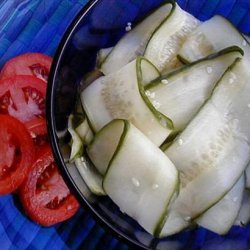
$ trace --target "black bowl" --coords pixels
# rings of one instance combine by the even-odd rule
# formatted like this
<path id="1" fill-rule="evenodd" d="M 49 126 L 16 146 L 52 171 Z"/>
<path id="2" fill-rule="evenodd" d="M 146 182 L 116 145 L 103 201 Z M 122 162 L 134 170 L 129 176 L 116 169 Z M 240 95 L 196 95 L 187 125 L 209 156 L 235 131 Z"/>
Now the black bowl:
<path id="1" fill-rule="evenodd" d="M 69 140 L 69 136 L 67 132 L 67 122 L 69 114 L 74 110 L 79 91 L 78 91 L 81 79 L 86 73 L 92 70 L 95 64 L 97 51 L 101 48 L 113 46 L 121 37 L 126 32 L 125 28 L 128 22 L 135 23 L 157 6 L 161 4 L 165 0 L 96 0 L 91 2 L 80 12 L 67 30 L 61 42 L 54 59 L 48 84 L 47 99 L 47 110 L 48 129 L 55 158 L 57 163 L 61 170 L 65 180 L 83 206 L 91 212 L 98 222 L 103 225 L 118 237 L 124 240 L 134 248 L 155 249 L 196 249 L 207 240 L 214 246 L 223 240 L 229 243 L 234 237 L 238 242 L 243 243 L 242 239 L 236 239 L 235 237 L 243 235 L 243 240 L 247 235 L 247 231 L 243 229 L 239 234 L 238 229 L 233 229 L 229 235 L 223 238 L 215 234 L 210 233 L 203 229 L 188 230 L 172 237 L 168 237 L 167 239 L 159 240 L 146 233 L 134 220 L 120 212 L 119 208 L 107 197 L 97 197 L 90 192 L 74 165 L 70 164 L 68 160 L 70 151 L 68 144 Z M 213 0 L 205 1 L 198 0 L 196 1 L 177 1 L 182 7 L 203 20 L 208 18 L 215 13 L 229 15 L 229 19 L 240 27 L 242 31 L 248 31 L 250 24 L 250 20 L 242 18 L 243 22 L 238 22 L 238 18 L 243 8 L 247 14 L 250 8 L 249 4 L 239 8 L 241 1 L 230 1 L 226 0 L 222 1 Z M 236 8 L 235 12 L 229 11 L 229 8 Z"/>

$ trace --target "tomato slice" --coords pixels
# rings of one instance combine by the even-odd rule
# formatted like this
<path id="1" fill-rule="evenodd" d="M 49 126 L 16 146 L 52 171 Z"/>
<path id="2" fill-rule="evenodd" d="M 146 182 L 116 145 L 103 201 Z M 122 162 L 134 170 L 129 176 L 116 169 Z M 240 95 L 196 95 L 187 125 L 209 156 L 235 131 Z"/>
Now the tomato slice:
<path id="1" fill-rule="evenodd" d="M 48 143 L 47 129 L 46 124 L 46 120 L 43 118 L 35 118 L 25 123 L 25 125 L 30 134 L 34 144 L 35 145 L 36 153 L 39 154 L 42 147 L 46 146 Z"/>
<path id="2" fill-rule="evenodd" d="M 38 53 L 27 53 L 19 56 L 17 56 L 9 60 L 4 66 L 0 74 L 0 79 L 2 79 L 10 77 L 17 75 L 29 75 L 34 76 L 41 79 L 46 82 L 47 82 L 51 65 L 52 61 L 52 58 L 44 54 Z"/>
<path id="3" fill-rule="evenodd" d="M 40 224 L 44 226 L 50 226 L 57 223 L 68 219 L 74 215 L 77 211 L 79 207 L 79 204 L 72 194 L 70 192 L 62 178 L 56 165 L 53 158 L 51 150 L 48 145 L 43 151 L 43 152 L 33 165 L 29 173 L 27 178 L 21 186 L 19 194 L 22 203 L 25 210 L 30 218 Z"/>
<path id="4" fill-rule="evenodd" d="M 0 115 L 0 194 L 6 194 L 15 191 L 21 184 L 25 178 L 34 160 L 34 152 L 33 143 L 29 133 L 26 128 L 21 122 L 14 118 L 10 116 L 6 115 Z"/>
<path id="5" fill-rule="evenodd" d="M 8 114 L 18 119 L 23 122 L 26 122 L 38 117 L 45 117 L 45 104 L 46 86 L 45 82 L 33 76 L 14 76 L 0 81 L 0 114 Z"/>

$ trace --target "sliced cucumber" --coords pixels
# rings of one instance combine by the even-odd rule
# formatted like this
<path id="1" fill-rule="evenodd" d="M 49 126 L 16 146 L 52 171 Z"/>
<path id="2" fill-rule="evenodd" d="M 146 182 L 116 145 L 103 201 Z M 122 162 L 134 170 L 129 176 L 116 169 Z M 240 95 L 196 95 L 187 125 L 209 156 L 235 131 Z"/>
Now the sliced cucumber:
<path id="1" fill-rule="evenodd" d="M 146 18 L 125 35 L 123 37 L 113 49 L 108 56 L 101 66 L 101 71 L 106 75 L 116 71 L 135 59 L 138 55 L 142 55 L 149 40 L 153 33 L 155 29 L 159 26 L 167 19 L 175 5 L 174 1 L 164 1 L 164 4 L 158 8 Z"/>
<path id="2" fill-rule="evenodd" d="M 160 220 L 166 213 L 169 202 L 175 193 L 178 187 L 178 173 L 172 163 L 161 150 L 157 147 L 143 134 L 134 126 L 126 121 L 124 121 L 124 131 L 118 135 L 122 138 L 117 147 L 109 164 L 103 183 L 104 190 L 119 207 L 125 213 L 133 218 L 144 228 L 150 233 L 154 233 Z M 110 136 L 117 136 L 109 128 Z M 106 139 L 102 143 L 107 144 Z M 111 121 L 111 126 L 113 126 Z"/>
<path id="3" fill-rule="evenodd" d="M 245 35 L 243 35 L 244 37 L 248 43 L 249 45 L 250 43 L 250 36 L 248 35 L 243 34 Z"/>
<path id="4" fill-rule="evenodd" d="M 69 161 L 72 162 L 77 158 L 81 156 L 83 152 L 83 143 L 81 139 L 77 133 L 76 133 L 74 129 L 73 120 L 74 116 L 72 115 L 70 115 L 68 121 L 68 130 L 72 138 L 71 152 Z"/>
<path id="5" fill-rule="evenodd" d="M 203 215 L 199 217 L 196 221 L 199 225 L 205 228 L 218 234 L 223 235 L 227 233 L 233 225 L 238 214 L 240 210 L 241 205 L 244 191 L 245 183 L 245 177 L 243 174 L 241 177 L 229 192 L 217 203 L 212 207 L 206 211 Z"/>
<path id="6" fill-rule="evenodd" d="M 124 121 L 122 120 L 113 120 L 112 123 L 108 124 L 104 127 L 95 135 L 94 139 L 91 143 L 87 148 L 87 152 L 89 157 L 101 175 L 105 175 L 108 166 L 110 161 L 112 158 L 115 151 L 119 144 L 120 139 L 121 141 L 121 136 L 125 128 L 124 127 Z"/>
<path id="7" fill-rule="evenodd" d="M 234 61 L 237 57 L 241 57 L 241 52 L 243 55 L 243 51 L 239 47 L 233 46 L 188 65 L 185 66 L 180 69 L 159 78 L 146 86 L 146 93 L 154 106 L 162 113 L 168 117 L 170 117 L 174 124 L 175 131 L 182 130 L 186 127 L 187 123 L 191 120 L 198 111 L 208 97 L 210 96 L 215 85 L 225 71 Z"/>
<path id="8" fill-rule="evenodd" d="M 97 54 L 96 65 L 97 68 L 100 68 L 102 64 L 106 59 L 113 49 L 115 47 L 107 47 L 109 48 L 104 48 L 99 50 Z"/>
<path id="9" fill-rule="evenodd" d="M 224 18 L 220 16 L 215 16 L 203 23 L 188 37 L 179 52 L 179 56 L 185 61 L 192 62 L 204 57 L 212 53 L 216 52 L 225 48 L 229 46 L 235 45 L 241 47 L 244 51 L 247 57 L 250 58 L 250 48 L 246 41 L 243 37 L 231 23 Z"/>
<path id="10" fill-rule="evenodd" d="M 250 86 L 249 82 L 250 76 L 249 65 L 249 61 L 244 58 L 241 60 L 237 58 L 235 65 L 226 72 L 219 84 L 215 89 L 212 98 L 212 102 L 223 116 L 227 119 L 229 124 L 233 130 L 237 131 L 237 135 L 242 139 L 250 143 Z"/>
<path id="11" fill-rule="evenodd" d="M 249 223 L 250 219 L 250 190 L 245 189 L 244 192 L 243 199 L 242 201 L 240 210 L 238 216 L 235 221 L 235 225 L 241 226 L 245 226 Z"/>
<path id="12" fill-rule="evenodd" d="M 90 190 L 93 193 L 97 195 L 106 195 L 102 187 L 102 183 L 103 179 L 101 175 L 92 167 L 85 161 L 83 157 L 78 157 L 80 158 L 76 158 L 74 162 L 75 162 L 76 167 L 87 186 Z"/>
<path id="13" fill-rule="evenodd" d="M 174 142 L 165 152 L 175 165 L 180 172 L 181 187 L 179 195 L 171 207 L 170 213 L 162 230 L 160 236 L 166 236 L 175 233 L 187 226 L 187 221 L 194 219 L 203 213 L 221 199 L 232 187 L 243 173 L 250 159 L 250 150 L 248 138 L 249 132 L 246 125 L 250 123 L 249 116 L 242 112 L 241 108 L 246 111 L 247 104 L 245 96 L 249 95 L 247 80 L 249 79 L 248 73 L 241 61 L 237 60 L 226 72 L 215 89 L 211 97 L 196 116 Z M 229 82 L 228 78 L 235 74 L 238 81 L 233 87 Z M 235 125 L 235 118 L 239 119 Z M 226 114 L 231 113 L 231 118 Z"/>
<path id="14" fill-rule="evenodd" d="M 88 123 L 87 119 L 84 119 L 75 129 L 75 131 L 79 136 L 81 139 L 83 143 L 83 144 L 87 144 L 87 145 L 92 141 L 93 137 L 94 136 L 92 131 Z"/>
<path id="15" fill-rule="evenodd" d="M 97 195 L 105 195 L 105 193 L 102 187 L 102 176 L 92 167 L 86 162 L 83 156 L 83 148 L 84 144 L 77 132 L 75 131 L 74 126 L 74 118 L 75 118 L 72 114 L 69 116 L 68 125 L 68 130 L 71 135 L 72 139 L 71 152 L 69 161 L 74 162 L 81 176 L 86 184 L 90 190 L 92 192 Z M 80 124 L 80 128 L 82 128 L 82 125 L 86 119 Z"/>
<path id="16" fill-rule="evenodd" d="M 169 71 L 181 65 L 181 64 L 177 58 L 178 51 L 188 35 L 198 26 L 199 22 L 197 19 L 183 10 L 176 4 L 174 9 L 168 19 L 161 25 L 157 29 L 149 41 L 146 48 L 144 55 L 147 58 L 162 72 Z"/>
<path id="17" fill-rule="evenodd" d="M 144 133 L 157 145 L 160 145 L 168 136 L 172 132 L 173 126 L 171 120 L 156 110 L 150 102 L 145 94 L 144 87 L 145 75 L 147 80 L 150 80 L 159 76 L 159 75 L 155 67 L 148 61 L 139 56 L 137 59 L 116 72 L 107 76 L 99 78 L 85 89 L 81 94 L 81 98 L 83 106 L 93 128 L 97 131 L 101 129 L 106 124 L 115 118 L 122 119 L 127 119 L 130 121 Z M 146 75 L 143 74 L 147 71 Z"/>
<path id="18" fill-rule="evenodd" d="M 250 162 L 247 167 L 245 172 L 246 176 L 246 188 L 249 189 L 250 189 Z"/>

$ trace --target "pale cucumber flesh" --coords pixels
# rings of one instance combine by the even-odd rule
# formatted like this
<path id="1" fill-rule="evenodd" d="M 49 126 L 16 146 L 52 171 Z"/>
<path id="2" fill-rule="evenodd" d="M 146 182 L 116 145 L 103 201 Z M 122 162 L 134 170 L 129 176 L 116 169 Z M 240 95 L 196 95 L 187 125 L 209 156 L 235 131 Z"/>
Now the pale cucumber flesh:
<path id="1" fill-rule="evenodd" d="M 171 123 L 169 126 L 169 119 L 157 111 L 151 104 L 146 95 L 145 97 L 142 80 L 139 76 L 143 74 L 145 65 L 147 65 L 146 69 L 147 71 L 147 79 L 151 79 L 156 76 L 157 72 L 154 66 L 142 58 L 137 58 L 137 59 L 116 72 L 107 76 L 102 77 L 98 79 L 86 88 L 81 94 L 81 98 L 84 109 L 93 128 L 97 131 L 101 129 L 107 123 L 114 119 L 126 119 L 130 121 L 151 139 L 158 147 L 168 136 L 172 130 Z M 153 77 L 149 77 L 150 73 Z"/>
<path id="2" fill-rule="evenodd" d="M 83 143 L 84 144 L 88 145 L 92 140 L 94 136 L 92 131 L 88 123 L 87 119 L 83 119 L 85 120 L 75 128 L 75 132 L 78 134 L 81 139 Z"/>
<path id="3" fill-rule="evenodd" d="M 138 55 L 142 55 L 148 42 L 154 31 L 165 19 L 167 19 L 173 8 L 173 3 L 166 3 L 157 9 L 125 35 L 116 45 L 112 50 L 102 64 L 100 70 L 106 75 L 116 71 L 135 59 Z"/>
<path id="4" fill-rule="evenodd" d="M 83 179 L 85 183 L 92 193 L 93 193 L 97 195 L 105 195 L 105 193 L 102 187 L 102 182 L 103 178 L 102 177 L 93 166 L 90 166 L 83 156 L 83 150 L 84 144 L 82 140 L 74 128 L 73 119 L 74 119 L 73 115 L 70 115 L 68 122 L 68 130 L 72 138 L 71 152 L 69 161 L 74 162 L 77 169 Z M 83 123 L 79 124 L 82 125 Z"/>
<path id="5" fill-rule="evenodd" d="M 90 190 L 93 193 L 97 195 L 106 195 L 105 191 L 104 191 L 102 186 L 103 178 L 96 170 L 85 161 L 83 157 L 78 157 L 80 158 L 76 158 L 74 162 L 76 166 L 76 167 L 87 186 Z"/>
<path id="6" fill-rule="evenodd" d="M 83 152 L 83 143 L 81 139 L 77 133 L 76 132 L 74 128 L 73 121 L 73 115 L 70 115 L 68 121 L 68 131 L 70 134 L 72 139 L 71 142 L 71 152 L 69 161 L 72 162 L 77 158 L 81 156 Z"/>
<path id="7" fill-rule="evenodd" d="M 244 125 L 249 123 L 246 116 L 241 119 L 238 116 L 240 111 L 239 107 L 247 107 L 247 99 L 243 98 L 248 87 L 246 82 L 249 78 L 246 72 L 242 68 L 241 61 L 237 61 L 224 75 L 215 89 L 211 97 L 196 116 L 174 142 L 165 152 L 175 165 L 180 172 L 181 189 L 179 195 L 173 204 L 169 215 L 160 236 L 165 236 L 177 232 L 176 228 L 181 230 L 185 221 L 191 220 L 196 218 L 221 199 L 232 187 L 245 170 L 250 158 L 250 150 L 248 138 L 249 132 Z M 235 84 L 232 92 L 232 87 L 228 82 L 228 77 L 233 74 L 245 73 L 240 76 L 238 84 Z M 237 96 L 238 98 L 236 102 L 228 102 Z M 231 118 L 224 114 L 230 112 Z M 239 119 L 235 126 L 235 120 L 237 116 Z"/>
<path id="8" fill-rule="evenodd" d="M 249 163 L 245 171 L 246 179 L 246 188 L 249 189 L 250 189 L 250 165 Z"/>
<path id="9" fill-rule="evenodd" d="M 175 131 L 179 131 L 184 129 L 188 123 L 195 115 L 203 104 L 210 96 L 215 85 L 226 70 L 234 61 L 237 57 L 241 57 L 241 55 L 238 47 L 231 47 L 209 57 L 193 63 L 193 64 L 184 66 L 179 70 L 173 72 L 165 76 L 162 76 L 157 80 L 146 86 L 147 90 L 146 92 L 152 104 L 162 113 L 171 119 L 174 123 Z"/>
<path id="10" fill-rule="evenodd" d="M 89 157 L 99 172 L 100 174 L 104 176 L 107 170 L 109 163 L 113 156 L 116 149 L 117 148 L 122 136 L 122 134 L 125 128 L 124 127 L 124 122 L 121 120 L 114 120 L 109 124 L 104 127 L 95 135 L 94 139 L 91 143 L 87 148 L 87 152 Z"/>
<path id="11" fill-rule="evenodd" d="M 185 61 L 192 62 L 204 57 L 210 54 L 218 51 L 227 47 L 235 45 L 241 47 L 244 51 L 246 57 L 250 58 L 250 48 L 246 41 L 243 37 L 236 29 L 231 23 L 224 18 L 220 16 L 215 16 L 203 23 L 195 30 L 193 32 L 187 39 L 183 45 L 179 52 L 180 57 L 184 59 Z"/>
<path id="12" fill-rule="evenodd" d="M 240 210 L 237 217 L 235 221 L 235 225 L 241 226 L 242 227 L 247 226 L 250 220 L 250 190 L 245 189 L 244 192 L 243 199 L 242 201 Z"/>
<path id="13" fill-rule="evenodd" d="M 177 58 L 178 51 L 188 35 L 198 26 L 199 22 L 198 20 L 183 10 L 177 5 L 176 6 L 173 12 L 169 17 L 154 33 L 147 45 L 144 55 L 147 58 L 162 72 L 166 72 L 176 68 L 181 65 L 181 64 Z"/>
<path id="14" fill-rule="evenodd" d="M 212 207 L 206 211 L 203 215 L 196 219 L 196 223 L 205 228 L 218 234 L 223 235 L 227 233 L 233 225 L 238 214 L 240 210 L 241 205 L 245 186 L 245 177 L 243 174 L 240 178 L 230 191 L 220 200 Z"/>
<path id="15" fill-rule="evenodd" d="M 119 207 L 121 211 L 127 214 L 133 218 L 145 229 L 153 235 L 159 222 L 159 221 L 166 212 L 168 205 L 178 186 L 178 174 L 173 164 L 160 149 L 153 144 L 150 140 L 135 127 L 131 123 L 127 127 L 127 131 L 122 142 L 120 142 L 119 148 L 116 152 L 110 164 L 103 183 L 104 190 Z"/>
<path id="16" fill-rule="evenodd" d="M 96 65 L 97 68 L 100 68 L 103 63 L 108 56 L 110 54 L 114 47 L 107 47 L 109 48 L 104 48 L 99 50 L 97 54 Z"/>

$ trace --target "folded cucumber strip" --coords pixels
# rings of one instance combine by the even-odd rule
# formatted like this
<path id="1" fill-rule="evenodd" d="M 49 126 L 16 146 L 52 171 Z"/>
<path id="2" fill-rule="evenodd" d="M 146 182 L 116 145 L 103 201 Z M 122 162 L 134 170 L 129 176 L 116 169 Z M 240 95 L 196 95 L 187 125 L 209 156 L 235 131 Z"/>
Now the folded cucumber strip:
<path id="1" fill-rule="evenodd" d="M 196 223 L 205 228 L 218 234 L 223 235 L 227 233 L 233 225 L 237 217 L 240 210 L 244 191 L 245 185 L 245 177 L 243 174 L 241 177 L 229 192 L 217 203 L 198 218 L 196 219 Z"/>
<path id="2" fill-rule="evenodd" d="M 105 191 L 104 191 L 102 186 L 103 178 L 98 172 L 85 161 L 84 157 L 77 157 L 74 162 L 76 167 L 87 186 L 90 190 L 93 193 L 97 195 L 106 195 Z"/>
<path id="3" fill-rule="evenodd" d="M 243 35 L 246 40 L 248 43 L 249 45 L 250 43 L 250 36 L 248 35 Z"/>
<path id="4" fill-rule="evenodd" d="M 163 22 L 167 20 L 173 9 L 175 5 L 174 1 L 164 1 L 164 4 L 163 4 L 145 18 L 130 31 L 124 35 L 120 41 L 118 42 L 104 61 L 101 66 L 101 71 L 106 75 L 116 71 L 135 59 L 138 55 L 142 55 L 148 42 L 154 31 L 158 26 L 162 25 Z"/>
<path id="5" fill-rule="evenodd" d="M 197 19 L 188 13 L 183 10 L 176 4 L 176 5 L 169 17 L 165 22 L 156 29 L 148 43 L 145 51 L 144 56 L 150 60 L 161 72 L 169 71 L 181 65 L 177 57 L 178 52 L 186 38 L 200 23 Z"/>
<path id="6" fill-rule="evenodd" d="M 235 225 L 241 226 L 243 227 L 247 225 L 249 223 L 250 219 L 250 190 L 245 189 L 244 192 L 243 199 L 242 201 L 240 210 L 237 217 L 235 221 Z"/>
<path id="7" fill-rule="evenodd" d="M 234 45 L 241 47 L 244 50 L 246 57 L 250 58 L 250 48 L 247 42 L 239 31 L 227 20 L 223 17 L 219 16 L 215 16 L 198 26 L 193 32 L 186 40 L 179 52 L 179 55 L 182 61 L 192 62 L 204 57 L 210 54 L 221 50 L 227 47 Z"/>
<path id="8" fill-rule="evenodd" d="M 75 163 L 75 165 L 84 181 L 91 192 L 97 195 L 105 195 L 105 193 L 102 187 L 102 181 L 103 179 L 100 173 L 86 162 L 83 156 L 83 147 L 84 143 L 74 128 L 74 116 L 70 114 L 68 122 L 68 130 L 71 135 L 72 139 L 71 152 L 69 161 Z"/>
<path id="9" fill-rule="evenodd" d="M 74 117 L 72 114 L 69 116 L 68 123 L 68 131 L 70 134 L 72 138 L 71 148 L 71 152 L 69 161 L 72 162 L 77 158 L 81 156 L 83 152 L 83 143 L 81 139 L 77 133 L 76 132 L 74 128 L 74 123 L 73 121 Z"/>
<path id="10" fill-rule="evenodd" d="M 124 120 L 124 130 L 119 133 L 121 138 L 117 147 L 114 152 L 108 167 L 103 183 L 103 187 L 105 191 L 116 204 L 120 207 L 121 211 L 127 214 L 136 220 L 144 229 L 153 234 L 160 220 L 166 214 L 169 202 L 175 193 L 178 187 L 178 173 L 175 167 L 162 151 L 156 146 L 139 130 L 129 122 Z M 116 136 L 111 129 L 109 129 L 110 137 Z M 113 126 L 112 121 L 106 128 Z M 103 139 L 104 146 L 108 142 Z"/>
<path id="11" fill-rule="evenodd" d="M 226 70 L 235 60 L 238 56 L 239 58 L 243 52 L 239 47 L 233 46 L 211 55 L 188 65 L 186 65 L 181 68 L 155 80 L 146 86 L 146 92 L 152 104 L 162 113 L 173 121 L 175 129 L 175 131 L 180 131 L 184 129 L 189 121 L 193 118 L 203 104 L 210 96 L 215 85 Z"/>
<path id="12" fill-rule="evenodd" d="M 75 131 L 79 136 L 81 139 L 83 143 L 84 144 L 88 145 L 92 140 L 94 136 L 92 131 L 88 123 L 87 119 L 84 119 L 75 129 Z"/>
<path id="13" fill-rule="evenodd" d="M 106 59 L 113 49 L 115 47 L 109 47 L 107 48 L 103 48 L 99 50 L 97 54 L 96 65 L 97 68 L 100 68 L 102 64 Z"/>
<path id="14" fill-rule="evenodd" d="M 177 137 L 173 143 L 165 152 L 180 172 L 180 178 L 181 186 L 179 195 L 173 204 L 162 230 L 160 236 L 166 236 L 179 231 L 188 225 L 187 222 L 198 217 L 222 198 L 233 186 L 243 173 L 250 159 L 250 150 L 248 137 L 250 133 L 250 127 L 246 125 L 250 123 L 250 116 L 246 114 L 249 100 L 246 96 L 250 94 L 249 87 L 249 73 L 247 70 L 247 65 L 241 60 L 236 59 L 236 61 L 225 73 L 214 90 L 212 95 L 192 121 L 188 125 L 182 133 Z M 236 76 L 237 84 L 232 85 L 229 80 L 231 76 Z M 231 116 L 228 116 L 229 112 Z"/>
<path id="15" fill-rule="evenodd" d="M 159 77 L 159 73 L 155 67 L 148 61 L 141 57 L 138 58 L 125 66 L 116 72 L 98 79 L 81 92 L 81 99 L 84 109 L 91 124 L 95 131 L 99 130 L 107 123 L 114 119 L 126 119 L 130 121 L 151 139 L 158 146 L 166 139 L 173 129 L 172 121 L 155 109 L 145 94 L 144 88 L 145 82 L 153 79 Z"/>
<path id="16" fill-rule="evenodd" d="M 93 140 L 89 146 L 87 148 L 87 153 L 92 162 L 95 166 L 99 173 L 104 176 L 107 170 L 110 160 L 111 160 L 116 149 L 120 143 L 120 140 L 122 140 L 122 134 L 125 129 L 125 124 L 123 120 L 119 120 L 117 119 L 106 125 L 96 134 Z"/>
<path id="17" fill-rule="evenodd" d="M 246 188 L 249 189 L 250 189 L 250 163 L 249 163 L 245 171 L 246 177 Z"/>

